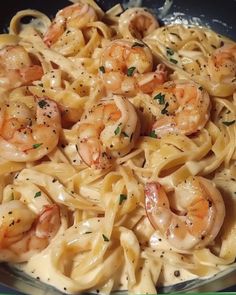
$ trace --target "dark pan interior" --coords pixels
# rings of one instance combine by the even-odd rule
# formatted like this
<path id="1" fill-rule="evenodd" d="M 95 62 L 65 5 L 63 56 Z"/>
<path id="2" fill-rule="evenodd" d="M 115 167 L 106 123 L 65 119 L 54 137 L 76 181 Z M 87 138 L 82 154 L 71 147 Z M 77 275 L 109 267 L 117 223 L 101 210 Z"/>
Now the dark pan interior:
<path id="1" fill-rule="evenodd" d="M 201 22 L 201 24 L 209 26 L 216 31 L 229 37 L 236 40 L 236 18 L 235 14 L 236 8 L 236 0 L 156 0 L 143 0 L 141 5 L 151 8 L 154 13 L 158 16 L 162 15 L 160 8 L 165 4 L 172 4 L 168 12 L 169 18 L 164 17 L 164 22 L 170 19 L 170 15 L 173 13 L 180 15 L 179 19 L 183 19 L 193 23 L 197 23 Z M 3 0 L 0 4 L 0 27 L 1 31 L 6 31 L 7 27 L 11 18 L 18 10 L 30 8 L 39 10 L 52 17 L 57 10 L 69 4 L 68 0 L 9 0 L 5 1 Z M 127 4 L 128 0 L 97 0 L 97 3 L 101 5 L 103 9 L 108 9 L 114 5 L 121 2 L 122 3 Z M 138 1 L 133 1 L 131 0 L 130 3 L 140 2 Z"/>

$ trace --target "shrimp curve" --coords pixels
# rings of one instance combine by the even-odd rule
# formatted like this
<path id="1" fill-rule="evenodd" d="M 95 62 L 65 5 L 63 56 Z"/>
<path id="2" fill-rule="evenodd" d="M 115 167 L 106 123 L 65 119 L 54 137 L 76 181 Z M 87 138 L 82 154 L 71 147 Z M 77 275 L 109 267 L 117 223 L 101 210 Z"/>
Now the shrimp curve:
<path id="1" fill-rule="evenodd" d="M 191 176 L 177 186 L 175 192 L 177 205 L 174 209 L 170 207 L 170 202 L 164 188 L 158 183 L 153 182 L 145 184 L 145 203 L 147 215 L 151 223 L 155 229 L 158 229 L 171 245 L 180 250 L 186 250 L 195 248 L 198 249 L 208 245 L 215 239 L 223 223 L 225 215 L 225 207 L 224 202 L 220 193 L 215 187 L 211 181 L 199 176 L 193 177 Z"/>
<path id="2" fill-rule="evenodd" d="M 119 19 L 119 30 L 123 37 L 123 38 L 134 39 L 132 38 L 141 39 L 145 37 L 159 27 L 159 24 L 155 17 L 144 8 L 140 8 L 136 7 L 134 8 L 130 8 L 126 10 L 126 11 L 122 13 Z"/>
<path id="3" fill-rule="evenodd" d="M 236 70 L 236 45 L 224 45 L 224 46 L 214 51 L 213 53 L 208 60 L 208 64 L 209 74 L 213 80 L 217 81 L 218 82 L 235 82 Z"/>
<path id="4" fill-rule="evenodd" d="M 11 45 L 3 47 L 0 51 L 0 87 L 1 87 L 7 90 L 15 88 L 24 85 L 30 85 L 33 81 L 41 79 L 43 74 L 43 70 L 41 66 L 34 64 L 30 56 L 26 50 L 22 46 L 18 45 Z"/>
<path id="5" fill-rule="evenodd" d="M 208 120 L 210 115 L 210 99 L 208 93 L 199 85 L 193 82 L 182 80 L 177 81 L 172 81 L 156 87 L 153 96 L 160 106 L 160 116 L 153 125 L 152 129 L 159 138 L 168 133 L 179 133 L 189 135 L 202 129 Z"/>
<path id="6" fill-rule="evenodd" d="M 100 60 L 100 71 L 102 80 L 107 91 L 115 94 L 130 95 L 134 95 L 139 91 L 146 93 L 151 93 L 155 88 L 155 86 L 164 83 L 167 79 L 167 71 L 164 64 L 159 64 L 154 72 L 152 72 L 153 68 L 153 58 L 152 53 L 148 46 L 145 43 L 121 39 L 110 42 L 108 46 L 103 49 Z"/>
<path id="7" fill-rule="evenodd" d="M 9 255 L 6 261 L 11 261 L 11 257 L 18 256 L 18 260 L 22 262 L 29 259 L 35 252 L 39 252 L 48 246 L 51 240 L 56 234 L 60 226 L 60 212 L 59 208 L 56 204 L 44 205 L 38 216 L 28 208 L 25 204 L 18 200 L 14 200 L 0 205 L 0 250 L 7 250 L 9 252 L 13 253 L 13 256 Z M 0 257 L 0 261 L 4 258 Z"/>
<path id="8" fill-rule="evenodd" d="M 68 28 L 72 28 L 71 27 L 80 29 L 84 27 L 90 22 L 96 21 L 97 19 L 97 15 L 93 7 L 86 3 L 81 3 L 79 2 L 66 7 L 59 11 L 56 15 L 56 16 L 51 25 L 48 29 L 43 38 L 43 40 L 48 47 L 52 46 Z"/>
<path id="9" fill-rule="evenodd" d="M 76 127 L 77 129 L 79 139 L 78 148 L 79 153 L 84 162 L 89 166 L 96 169 L 106 169 L 111 167 L 111 157 L 119 157 L 128 153 L 133 147 L 139 135 L 140 129 L 140 123 L 134 107 L 127 99 L 114 95 L 112 99 L 101 100 L 100 103 L 95 106 L 83 115 L 81 120 Z"/>
<path id="10" fill-rule="evenodd" d="M 39 159 L 46 155 L 56 147 L 59 139 L 59 135 L 61 128 L 61 119 L 59 110 L 56 102 L 48 99 L 36 98 L 36 114 L 33 114 L 33 111 L 22 102 L 17 102 L 11 101 L 5 102 L 1 102 L 0 109 L 0 152 L 2 157 L 11 161 L 21 162 L 30 161 L 34 161 Z"/>

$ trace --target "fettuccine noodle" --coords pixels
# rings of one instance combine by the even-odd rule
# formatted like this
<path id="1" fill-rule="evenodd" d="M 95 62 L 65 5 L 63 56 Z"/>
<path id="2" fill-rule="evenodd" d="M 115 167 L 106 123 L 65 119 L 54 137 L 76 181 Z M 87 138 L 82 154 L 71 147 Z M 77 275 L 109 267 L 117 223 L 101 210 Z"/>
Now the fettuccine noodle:
<path id="1" fill-rule="evenodd" d="M 159 26 L 157 19 L 145 8 L 131 8 L 124 11 L 120 4 L 105 12 L 92 0 L 79 0 L 58 12 L 53 20 L 38 11 L 29 9 L 18 12 L 11 20 L 8 34 L 0 34 L 0 191 L 0 261 L 12 263 L 33 277 L 66 293 L 74 294 L 81 291 L 95 291 L 106 294 L 116 290 L 125 290 L 139 294 L 155 294 L 160 286 L 166 286 L 197 278 L 210 277 L 233 265 L 236 258 L 236 165 L 236 43 L 207 28 L 178 25 Z M 23 25 L 21 21 L 25 16 L 33 18 L 30 23 Z"/>

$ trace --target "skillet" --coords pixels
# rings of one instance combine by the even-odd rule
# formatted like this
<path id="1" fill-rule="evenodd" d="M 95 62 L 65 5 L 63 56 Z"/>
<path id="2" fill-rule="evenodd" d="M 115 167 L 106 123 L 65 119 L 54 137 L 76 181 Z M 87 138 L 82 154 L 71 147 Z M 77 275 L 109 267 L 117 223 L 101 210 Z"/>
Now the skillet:
<path id="1" fill-rule="evenodd" d="M 142 0 L 122 0 L 97 0 L 97 3 L 105 10 L 120 2 L 124 5 L 124 7 L 141 5 L 150 8 L 153 13 L 158 17 L 161 23 L 167 24 L 172 22 L 176 23 L 195 24 L 209 27 L 217 32 L 226 36 L 236 41 L 236 19 L 235 15 L 236 7 L 236 1 L 234 0 L 168 0 Z M 69 4 L 67 0 L 7 0 L 6 4 L 2 1 L 0 4 L 0 32 L 6 32 L 10 20 L 15 13 L 20 10 L 29 8 L 39 10 L 51 17 L 60 9 Z M 51 287 L 47 286 L 40 282 L 35 280 L 4 264 L 0 264 L 0 283 L 6 286 L 10 286 L 26 294 L 43 295 L 43 294 L 58 295 L 62 293 Z M 194 280 L 163 288 L 159 288 L 159 292 L 167 293 L 171 292 L 202 291 L 200 292 L 217 291 L 232 286 L 236 283 L 236 268 L 225 271 L 210 279 L 204 280 Z M 229 291 L 236 291 L 236 287 L 232 287 Z M 29 18 L 23 21 L 28 22 Z M 125 294 L 123 291 L 118 293 Z"/>

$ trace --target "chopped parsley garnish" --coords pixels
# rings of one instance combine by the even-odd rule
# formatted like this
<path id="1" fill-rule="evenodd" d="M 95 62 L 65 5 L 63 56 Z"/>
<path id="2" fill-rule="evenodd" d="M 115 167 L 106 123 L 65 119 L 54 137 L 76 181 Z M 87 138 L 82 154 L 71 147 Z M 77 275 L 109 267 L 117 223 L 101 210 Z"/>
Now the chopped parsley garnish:
<path id="1" fill-rule="evenodd" d="M 175 64 L 179 63 L 178 62 L 178 61 L 172 58 L 168 59 L 171 60 L 169 61 Z"/>
<path id="2" fill-rule="evenodd" d="M 38 103 L 38 104 L 40 108 L 44 108 L 47 104 L 48 103 L 44 100 L 40 100 Z"/>
<path id="3" fill-rule="evenodd" d="M 167 101 L 164 107 L 161 111 L 161 114 L 167 114 L 168 112 L 167 107 L 168 109 L 169 104 Z"/>
<path id="4" fill-rule="evenodd" d="M 103 233 L 102 236 L 105 242 L 109 242 L 109 240 Z"/>
<path id="5" fill-rule="evenodd" d="M 104 66 L 100 66 L 99 69 L 100 72 L 105 73 L 105 67 Z"/>
<path id="6" fill-rule="evenodd" d="M 120 128 L 121 122 L 117 127 L 114 132 L 115 135 L 118 135 L 120 132 L 121 131 Z"/>
<path id="7" fill-rule="evenodd" d="M 41 191 L 39 191 L 35 193 L 34 198 L 40 197 L 41 195 Z"/>
<path id="8" fill-rule="evenodd" d="M 156 100 L 158 100 L 160 105 L 166 104 L 165 103 L 165 94 L 158 93 L 154 98 Z"/>
<path id="9" fill-rule="evenodd" d="M 170 56 L 174 55 L 174 51 L 170 48 L 168 46 L 166 50 L 168 56 L 169 54 Z"/>
<path id="10" fill-rule="evenodd" d="M 153 129 L 149 135 L 149 137 L 156 138 L 157 138 L 157 136 L 154 130 Z"/>
<path id="11" fill-rule="evenodd" d="M 43 143 L 36 143 L 38 144 L 33 144 L 32 148 L 33 147 L 35 149 L 39 148 Z"/>
<path id="12" fill-rule="evenodd" d="M 128 68 L 127 72 L 127 76 L 131 77 L 133 74 L 136 68 L 137 67 L 132 67 Z"/>
<path id="13" fill-rule="evenodd" d="M 134 43 L 132 46 L 132 48 L 137 47 L 144 47 L 145 45 L 141 43 L 135 42 Z"/>
<path id="14" fill-rule="evenodd" d="M 227 126 L 229 126 L 235 123 L 236 121 L 236 120 L 231 120 L 233 121 L 223 121 L 222 123 Z"/>
<path id="15" fill-rule="evenodd" d="M 201 87 L 200 85 L 199 90 L 202 91 L 203 89 L 202 85 Z"/>
<path id="16" fill-rule="evenodd" d="M 122 131 L 121 134 L 125 137 L 129 137 L 129 136 L 126 132 Z"/>
<path id="17" fill-rule="evenodd" d="M 127 195 L 124 194 L 120 194 L 119 200 L 119 204 L 120 206 L 123 202 L 123 201 L 127 200 Z"/>

